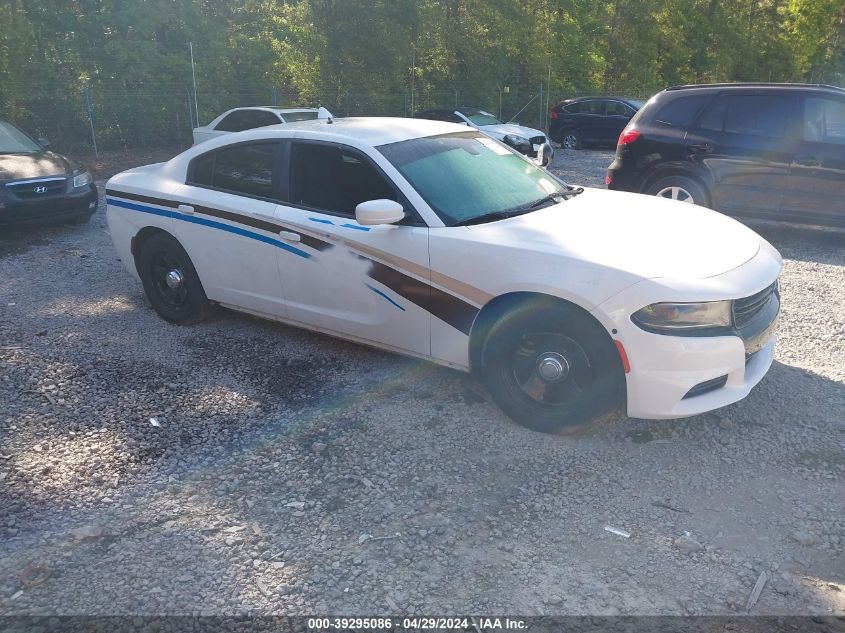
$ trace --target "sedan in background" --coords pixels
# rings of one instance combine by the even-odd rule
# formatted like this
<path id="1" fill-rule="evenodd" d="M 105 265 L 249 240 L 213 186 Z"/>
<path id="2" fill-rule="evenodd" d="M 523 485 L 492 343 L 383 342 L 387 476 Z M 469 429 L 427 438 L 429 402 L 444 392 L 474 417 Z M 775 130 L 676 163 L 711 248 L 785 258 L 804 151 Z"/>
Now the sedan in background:
<path id="1" fill-rule="evenodd" d="M 416 118 L 442 121 L 467 125 L 477 129 L 497 140 L 501 141 L 545 167 L 550 163 L 554 154 L 554 150 L 543 132 L 511 122 L 503 123 L 490 113 L 479 109 L 462 107 L 457 109 L 447 108 L 426 110 L 415 114 Z"/>
<path id="2" fill-rule="evenodd" d="M 580 427 L 625 396 L 630 417 L 678 419 L 740 401 L 763 377 L 773 361 L 773 331 L 780 304 L 777 279 L 783 263 L 775 248 L 751 230 L 723 214 L 661 198 L 569 186 L 512 149 L 465 125 L 397 118 L 354 118 L 274 126 L 233 134 L 187 150 L 166 163 L 137 168 L 114 176 L 107 184 L 108 224 L 120 260 L 142 284 L 154 309 L 167 321 L 186 325 L 200 321 L 219 305 L 476 373 L 500 407 L 516 421 L 542 432 Z"/>
<path id="3" fill-rule="evenodd" d="M 252 129 L 265 126 L 309 120 L 328 119 L 333 116 L 328 110 L 322 107 L 316 108 L 283 108 L 272 106 L 270 107 L 245 107 L 228 110 L 216 118 L 206 126 L 198 127 L 193 129 L 193 137 L 195 145 L 224 134 Z"/>
<path id="4" fill-rule="evenodd" d="M 63 156 L 46 149 L 49 143 L 46 139 L 35 140 L 9 122 L 0 120 L 0 225 L 41 223 L 59 221 L 87 222 L 97 209 L 98 195 L 90 173 Z"/>
<path id="5" fill-rule="evenodd" d="M 567 149 L 579 149 L 588 145 L 605 146 L 614 146 L 621 132 L 640 108 L 644 105 L 644 101 L 635 99 L 611 97 L 583 97 L 561 101 L 551 111 L 550 116 L 549 137 Z"/>

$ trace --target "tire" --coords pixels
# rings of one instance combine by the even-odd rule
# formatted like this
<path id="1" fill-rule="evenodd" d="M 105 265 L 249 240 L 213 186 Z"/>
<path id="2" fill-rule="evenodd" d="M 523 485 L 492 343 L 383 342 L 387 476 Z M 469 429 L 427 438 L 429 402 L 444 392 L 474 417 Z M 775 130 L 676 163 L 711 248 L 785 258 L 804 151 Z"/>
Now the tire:
<path id="1" fill-rule="evenodd" d="M 524 303 L 511 310 L 492 326 L 483 346 L 481 356 L 481 378 L 493 399 L 514 422 L 536 431 L 551 433 L 570 432 L 588 426 L 595 417 L 616 405 L 623 393 L 624 375 L 616 347 L 600 324 L 574 306 L 552 301 L 539 300 Z"/>
<path id="2" fill-rule="evenodd" d="M 562 149 L 572 149 L 574 150 L 582 148 L 582 140 L 580 135 L 577 131 L 570 129 L 564 130 L 559 134 L 559 142 Z"/>
<path id="3" fill-rule="evenodd" d="M 211 307 L 195 269 L 187 253 L 175 238 L 164 233 L 155 233 L 144 242 L 137 260 L 137 268 L 146 294 L 153 307 L 162 318 L 174 324 L 185 325 L 197 323 L 205 319 L 211 312 Z"/>
<path id="4" fill-rule="evenodd" d="M 657 196 L 702 206 L 709 207 L 710 203 L 710 197 L 706 188 L 697 181 L 687 176 L 675 175 L 659 178 L 649 186 L 645 193 Z"/>

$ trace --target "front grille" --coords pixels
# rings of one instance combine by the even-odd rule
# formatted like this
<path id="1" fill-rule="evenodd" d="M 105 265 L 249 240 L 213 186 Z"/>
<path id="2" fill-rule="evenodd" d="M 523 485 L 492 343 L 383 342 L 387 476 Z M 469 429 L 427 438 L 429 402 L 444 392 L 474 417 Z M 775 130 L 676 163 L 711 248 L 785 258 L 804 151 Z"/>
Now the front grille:
<path id="1" fill-rule="evenodd" d="M 767 304 L 778 291 L 778 282 L 776 281 L 765 289 L 748 297 L 737 299 L 733 301 L 733 318 L 735 327 L 741 328 L 747 325 L 765 308 Z"/>
<path id="2" fill-rule="evenodd" d="M 541 145 L 545 143 L 546 141 L 546 137 L 542 135 L 538 136 L 532 137 L 528 141 L 534 145 Z"/>
<path id="3" fill-rule="evenodd" d="M 43 179 L 30 181 L 6 183 L 6 188 L 17 198 L 23 200 L 37 200 L 63 194 L 66 188 L 66 178 L 62 177 Z"/>
<path id="4" fill-rule="evenodd" d="M 700 383 L 692 387 L 682 398 L 686 399 L 714 391 L 723 387 L 727 381 L 727 375 L 726 375 Z"/>

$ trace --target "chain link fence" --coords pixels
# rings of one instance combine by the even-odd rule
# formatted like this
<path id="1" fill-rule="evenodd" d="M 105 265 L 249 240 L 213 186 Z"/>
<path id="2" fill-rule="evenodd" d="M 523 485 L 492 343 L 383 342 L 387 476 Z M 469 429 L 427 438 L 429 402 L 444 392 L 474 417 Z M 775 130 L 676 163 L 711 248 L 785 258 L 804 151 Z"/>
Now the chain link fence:
<path id="1" fill-rule="evenodd" d="M 145 149 L 161 147 L 189 147 L 192 142 L 192 127 L 207 124 L 221 113 L 231 108 L 247 106 L 326 107 L 337 117 L 360 116 L 383 116 L 408 117 L 427 108 L 464 106 L 480 108 L 493 114 L 503 121 L 512 121 L 542 130 L 548 126 L 548 110 L 565 95 L 549 94 L 542 87 L 510 86 L 488 91 L 471 91 L 460 89 L 433 91 L 422 89 L 400 93 L 384 93 L 353 90 L 323 94 L 320 98 L 304 100 L 295 94 L 270 87 L 249 93 L 201 92 L 195 95 L 191 87 L 187 86 L 181 91 L 136 90 L 120 92 L 81 88 L 75 92 L 64 92 L 41 97 L 0 111 L 0 119 L 10 120 L 33 136 L 48 138 L 56 151 L 77 155 L 95 155 L 99 151 Z"/>

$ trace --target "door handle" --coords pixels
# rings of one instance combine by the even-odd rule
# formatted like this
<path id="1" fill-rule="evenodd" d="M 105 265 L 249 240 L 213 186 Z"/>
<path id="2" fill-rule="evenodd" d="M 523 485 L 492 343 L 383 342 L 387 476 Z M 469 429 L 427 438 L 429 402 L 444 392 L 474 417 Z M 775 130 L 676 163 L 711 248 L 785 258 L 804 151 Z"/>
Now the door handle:
<path id="1" fill-rule="evenodd" d="M 822 162 L 819 158 L 812 156 L 797 156 L 794 162 L 798 165 L 808 167 L 821 167 Z"/>
<path id="2" fill-rule="evenodd" d="M 690 145 L 689 149 L 691 153 L 713 153 L 713 144 L 706 142 L 703 143 Z"/>
<path id="3" fill-rule="evenodd" d="M 283 239 L 287 241 L 294 242 L 300 242 L 300 235 L 296 233 L 288 231 L 280 231 L 279 236 Z"/>
<path id="4" fill-rule="evenodd" d="M 185 214 L 189 215 L 193 215 L 194 213 L 194 207 L 190 205 L 183 204 L 179 204 L 178 207 L 178 211 Z"/>

